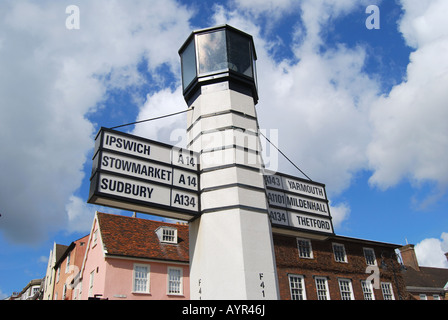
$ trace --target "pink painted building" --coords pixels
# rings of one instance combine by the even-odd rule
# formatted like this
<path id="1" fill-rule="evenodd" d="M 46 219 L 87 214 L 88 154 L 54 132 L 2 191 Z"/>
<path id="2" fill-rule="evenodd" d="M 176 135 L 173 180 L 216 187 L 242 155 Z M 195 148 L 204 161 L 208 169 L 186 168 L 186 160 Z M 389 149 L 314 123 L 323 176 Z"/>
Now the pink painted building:
<path id="1" fill-rule="evenodd" d="M 151 300 L 190 299 L 189 276 L 189 248 L 188 225 L 173 224 L 132 217 L 128 217 L 97 212 L 94 219 L 81 270 L 82 277 L 77 282 L 73 295 L 73 299 L 87 299 L 95 297 L 112 300 Z"/>

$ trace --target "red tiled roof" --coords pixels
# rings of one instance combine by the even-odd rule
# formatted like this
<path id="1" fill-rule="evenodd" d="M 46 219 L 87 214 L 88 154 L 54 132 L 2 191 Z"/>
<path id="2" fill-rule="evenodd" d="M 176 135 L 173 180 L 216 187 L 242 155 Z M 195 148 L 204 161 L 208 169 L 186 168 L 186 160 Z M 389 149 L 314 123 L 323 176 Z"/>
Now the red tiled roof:
<path id="1" fill-rule="evenodd" d="M 103 244 L 108 255 L 112 255 L 141 258 L 178 261 L 185 262 L 189 262 L 189 242 L 188 225 L 174 224 L 150 220 L 103 213 L 97 213 Z M 161 226 L 177 227 L 178 240 L 178 244 L 161 243 L 155 231 Z"/>

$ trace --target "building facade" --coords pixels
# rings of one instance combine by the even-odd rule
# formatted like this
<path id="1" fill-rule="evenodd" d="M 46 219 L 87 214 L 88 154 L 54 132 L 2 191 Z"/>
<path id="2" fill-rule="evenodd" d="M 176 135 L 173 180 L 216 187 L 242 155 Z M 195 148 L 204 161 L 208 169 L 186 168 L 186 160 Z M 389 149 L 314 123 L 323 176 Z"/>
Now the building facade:
<path id="1" fill-rule="evenodd" d="M 79 277 L 75 278 L 73 298 L 83 300 L 96 298 L 114 300 L 167 300 L 190 299 L 188 245 L 188 225 L 174 224 L 97 212 L 94 219 Z"/>
<path id="2" fill-rule="evenodd" d="M 50 251 L 46 272 L 44 279 L 42 299 L 45 300 L 52 300 L 54 291 L 55 281 L 56 270 L 55 269 L 56 262 L 59 260 L 66 250 L 67 250 L 68 246 L 54 243 L 53 247 Z"/>
<path id="3" fill-rule="evenodd" d="M 72 293 L 74 286 L 75 277 L 79 272 L 81 268 L 89 236 L 87 235 L 75 241 L 70 244 L 56 263 L 54 267 L 55 271 L 55 278 L 54 291 L 52 299 L 55 300 L 72 300 Z"/>
<path id="4" fill-rule="evenodd" d="M 15 292 L 9 297 L 5 300 L 39 300 L 40 298 L 41 291 L 43 282 L 43 279 L 33 279 L 23 288 L 21 292 Z"/>
<path id="5" fill-rule="evenodd" d="M 274 234 L 274 242 L 280 291 L 280 299 L 285 300 L 395 300 L 407 298 L 404 283 L 400 271 L 400 266 L 395 256 L 394 250 L 399 247 L 397 245 L 339 236 L 334 236 L 323 239 L 319 239 L 302 236 L 298 237 L 286 235 Z"/>
<path id="6" fill-rule="evenodd" d="M 424 267 L 419 265 L 414 249 L 414 245 L 408 244 L 399 249 L 406 269 L 403 273 L 404 280 L 406 284 L 406 289 L 414 300 L 448 300 L 448 269 L 444 268 Z M 448 260 L 448 253 L 445 254 Z"/>

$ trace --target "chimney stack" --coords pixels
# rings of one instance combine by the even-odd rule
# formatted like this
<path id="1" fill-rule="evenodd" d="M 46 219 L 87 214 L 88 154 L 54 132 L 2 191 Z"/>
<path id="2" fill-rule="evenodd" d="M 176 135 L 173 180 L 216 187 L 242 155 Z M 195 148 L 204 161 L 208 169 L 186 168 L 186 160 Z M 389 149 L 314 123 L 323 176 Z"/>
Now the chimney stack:
<path id="1" fill-rule="evenodd" d="M 414 247 L 415 246 L 411 244 L 407 244 L 399 249 L 402 257 L 403 263 L 406 267 L 411 267 L 417 271 L 420 271 L 418 261 L 415 252 Z"/>

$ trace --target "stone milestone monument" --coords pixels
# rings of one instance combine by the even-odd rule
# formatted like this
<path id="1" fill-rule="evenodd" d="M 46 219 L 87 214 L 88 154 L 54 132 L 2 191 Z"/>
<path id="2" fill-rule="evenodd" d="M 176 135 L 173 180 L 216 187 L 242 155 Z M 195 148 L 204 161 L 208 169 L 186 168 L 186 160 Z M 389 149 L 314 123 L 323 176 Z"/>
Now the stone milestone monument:
<path id="1" fill-rule="evenodd" d="M 256 70 L 255 66 L 256 54 L 252 36 L 227 25 L 193 31 L 179 51 L 182 65 L 182 81 L 184 98 L 190 110 L 187 114 L 187 148 L 199 154 L 200 160 L 200 215 L 190 221 L 190 281 L 191 299 L 279 299 L 275 259 L 264 177 L 257 118 L 255 107 L 258 100 Z"/>

